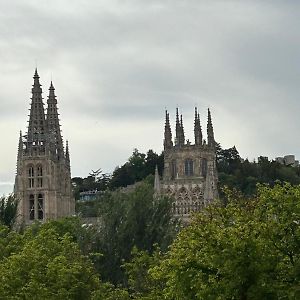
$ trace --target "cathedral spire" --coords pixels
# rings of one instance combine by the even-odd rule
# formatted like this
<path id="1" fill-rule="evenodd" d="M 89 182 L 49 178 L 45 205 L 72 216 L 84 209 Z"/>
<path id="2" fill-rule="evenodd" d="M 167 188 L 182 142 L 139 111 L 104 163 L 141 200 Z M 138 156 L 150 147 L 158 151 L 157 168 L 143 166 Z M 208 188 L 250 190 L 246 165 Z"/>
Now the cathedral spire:
<path id="1" fill-rule="evenodd" d="M 47 118 L 46 116 L 47 123 L 47 127 L 51 142 L 54 144 L 52 146 L 51 144 L 51 149 L 55 154 L 57 159 L 60 160 L 63 156 L 63 144 L 60 127 L 59 120 L 59 116 L 57 106 L 57 100 L 55 94 L 55 89 L 53 85 L 52 81 L 51 81 L 47 103 L 48 104 L 47 109 Z"/>
<path id="2" fill-rule="evenodd" d="M 172 134 L 170 125 L 169 114 L 166 109 L 165 124 L 164 141 L 164 149 L 168 149 L 172 147 L 173 145 L 172 138 Z"/>
<path id="3" fill-rule="evenodd" d="M 183 145 L 184 145 L 185 141 L 184 127 L 183 124 L 183 117 L 181 113 L 180 120 L 181 136 L 180 144 Z"/>
<path id="4" fill-rule="evenodd" d="M 44 145 L 46 138 L 45 139 L 46 127 L 45 114 L 44 109 L 44 105 L 42 95 L 42 90 L 41 85 L 39 81 L 39 76 L 36 68 L 35 73 L 33 79 L 34 79 L 34 83 L 32 87 L 32 94 L 31 103 L 28 126 L 28 130 L 26 138 L 26 153 L 33 153 L 39 155 L 44 153 Z"/>
<path id="5" fill-rule="evenodd" d="M 176 134 L 175 143 L 176 145 L 180 145 L 180 141 L 181 129 L 179 117 L 179 111 L 177 106 L 176 111 Z"/>
<path id="6" fill-rule="evenodd" d="M 194 133 L 195 141 L 195 145 L 202 145 L 202 131 L 200 121 L 200 116 L 198 112 L 197 113 L 197 109 L 195 106 L 195 111 L 194 128 Z"/>
<path id="7" fill-rule="evenodd" d="M 179 120 L 179 111 L 177 107 L 176 110 L 176 145 L 182 146 L 183 145 L 184 145 L 185 140 L 184 136 L 184 132 L 183 123 L 182 115 L 181 115 Z"/>
<path id="8" fill-rule="evenodd" d="M 69 150 L 68 139 L 66 142 L 66 154 L 65 152 L 66 165 L 70 171 L 70 157 Z"/>
<path id="9" fill-rule="evenodd" d="M 208 146 L 213 147 L 215 147 L 214 133 L 213 128 L 211 117 L 210 109 L 208 109 L 208 114 L 207 131 L 207 142 Z"/>
<path id="10" fill-rule="evenodd" d="M 22 131 L 20 131 L 19 140 L 18 148 L 17 161 L 19 162 L 21 159 L 23 155 L 23 142 L 22 135 Z"/>

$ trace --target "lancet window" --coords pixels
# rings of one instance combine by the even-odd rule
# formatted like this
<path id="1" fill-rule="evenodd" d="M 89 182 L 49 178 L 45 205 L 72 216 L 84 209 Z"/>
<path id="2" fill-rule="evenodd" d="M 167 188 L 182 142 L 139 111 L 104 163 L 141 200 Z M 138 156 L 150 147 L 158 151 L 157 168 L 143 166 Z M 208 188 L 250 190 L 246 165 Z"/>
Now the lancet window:
<path id="1" fill-rule="evenodd" d="M 37 187 L 43 187 L 43 169 L 41 165 L 38 165 L 37 168 Z"/>
<path id="2" fill-rule="evenodd" d="M 172 160 L 171 163 L 171 179 L 172 179 L 176 178 L 177 174 L 177 169 L 176 160 Z"/>
<path id="3" fill-rule="evenodd" d="M 38 219 L 41 220 L 44 218 L 44 198 L 42 194 L 38 194 Z"/>
<path id="4" fill-rule="evenodd" d="M 34 186 L 34 168 L 33 166 L 29 166 L 28 171 L 28 182 L 29 188 L 33 188 Z"/>
<path id="5" fill-rule="evenodd" d="M 31 194 L 29 197 L 29 218 L 30 220 L 34 220 L 35 214 L 35 206 L 34 195 Z"/>
<path id="6" fill-rule="evenodd" d="M 185 175 L 188 176 L 192 176 L 194 174 L 194 170 L 193 161 L 194 160 L 188 159 L 186 160 L 185 161 Z"/>
<path id="7" fill-rule="evenodd" d="M 207 160 L 208 159 L 204 158 L 202 160 L 202 176 L 206 177 L 207 173 Z"/>

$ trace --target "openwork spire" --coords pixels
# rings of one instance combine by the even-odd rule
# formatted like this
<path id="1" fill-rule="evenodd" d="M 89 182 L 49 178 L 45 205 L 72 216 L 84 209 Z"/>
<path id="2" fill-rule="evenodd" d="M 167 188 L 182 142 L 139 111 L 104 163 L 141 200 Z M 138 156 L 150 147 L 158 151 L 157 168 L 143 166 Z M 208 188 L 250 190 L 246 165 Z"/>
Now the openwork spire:
<path id="1" fill-rule="evenodd" d="M 19 140 L 18 148 L 17 161 L 20 161 L 22 159 L 23 153 L 23 142 L 22 135 L 22 131 L 20 131 Z"/>
<path id="2" fill-rule="evenodd" d="M 172 134 L 170 125 L 169 114 L 166 109 L 165 124 L 164 141 L 164 149 L 168 149 L 172 147 L 173 145 L 172 138 Z"/>
<path id="3" fill-rule="evenodd" d="M 197 109 L 195 106 L 195 111 L 194 128 L 194 133 L 195 141 L 195 145 L 202 145 L 202 131 L 200 121 L 200 116 L 198 112 L 197 113 Z"/>
<path id="4" fill-rule="evenodd" d="M 66 165 L 70 171 L 70 159 L 69 148 L 68 139 L 66 142 L 66 151 L 65 155 Z"/>
<path id="5" fill-rule="evenodd" d="M 214 133 L 213 128 L 211 117 L 210 109 L 208 109 L 208 114 L 207 131 L 207 142 L 208 146 L 213 147 L 215 147 Z"/>
<path id="6" fill-rule="evenodd" d="M 63 142 L 61 134 L 60 126 L 59 121 L 59 117 L 57 105 L 57 100 L 55 94 L 55 89 L 53 85 L 52 81 L 51 81 L 47 103 L 48 104 L 47 111 L 47 127 L 49 135 L 50 140 L 52 145 L 50 147 L 51 151 L 53 151 L 57 157 L 58 161 L 59 160 L 63 157 Z"/>
<path id="7" fill-rule="evenodd" d="M 26 138 L 26 152 L 34 154 L 39 155 L 44 153 L 44 144 L 46 140 L 46 125 L 44 109 L 44 105 L 42 95 L 42 91 L 41 86 L 39 82 L 39 76 L 36 68 L 35 73 L 33 79 L 34 79 L 34 83 L 32 87 L 32 94 L 31 103 L 28 126 L 28 130 Z"/>

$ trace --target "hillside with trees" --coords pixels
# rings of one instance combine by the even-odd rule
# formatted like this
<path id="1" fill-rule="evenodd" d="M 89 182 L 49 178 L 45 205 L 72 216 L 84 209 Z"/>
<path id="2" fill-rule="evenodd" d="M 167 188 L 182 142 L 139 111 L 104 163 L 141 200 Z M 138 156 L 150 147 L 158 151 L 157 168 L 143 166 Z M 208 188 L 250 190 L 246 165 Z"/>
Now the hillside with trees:
<path id="1" fill-rule="evenodd" d="M 247 197 L 253 196 L 256 192 L 256 187 L 258 183 L 266 183 L 272 186 L 277 182 L 288 182 L 292 184 L 300 184 L 300 166 L 296 167 L 283 165 L 273 160 L 268 160 L 268 158 L 261 156 L 255 161 L 251 161 L 241 158 L 237 149 L 233 147 L 226 149 L 222 149 L 218 143 L 216 146 L 217 154 L 217 167 L 219 179 L 219 191 L 221 198 L 225 198 L 222 190 L 225 186 L 239 191 Z M 107 190 L 115 190 L 119 188 L 128 186 L 145 179 L 150 175 L 154 175 L 156 165 L 158 166 L 159 174 L 162 175 L 163 171 L 163 153 L 157 155 L 153 150 L 149 150 L 146 154 L 138 151 L 138 149 L 134 149 L 133 153 L 123 165 L 116 167 L 112 174 L 108 174 L 102 173 L 101 169 L 91 172 L 86 178 L 76 177 L 72 179 L 75 197 L 78 201 L 80 192 L 92 190 L 104 191 Z"/>
<path id="2" fill-rule="evenodd" d="M 43 223 L 37 222 L 26 228 L 14 228 L 17 201 L 13 196 L 0 198 L 0 299 L 101 299 L 115 300 L 138 299 L 142 300 L 175 299 L 240 299 L 244 300 L 277 299 L 300 299 L 300 191 L 299 168 L 279 164 L 261 156 L 257 162 L 241 159 L 236 148 L 223 149 L 217 147 L 217 161 L 221 199 L 193 216 L 191 224 L 185 228 L 172 216 L 171 209 L 172 200 L 166 197 L 154 198 L 153 181 L 154 168 L 157 164 L 161 173 L 163 166 L 163 155 L 159 155 L 150 150 L 145 155 L 136 149 L 125 164 L 116 168 L 112 175 L 104 174 L 100 170 L 92 171 L 87 178 L 73 178 L 75 194 L 85 190 L 96 189 L 102 192 L 92 201 L 77 201 L 77 216 Z M 96 222 L 90 224 L 80 217 L 95 217 Z M 123 189 L 128 185 L 132 187 Z"/>
<path id="3" fill-rule="evenodd" d="M 249 300 L 272 299 L 299 299 L 300 263 L 300 186 L 276 183 L 273 187 L 266 185 L 259 185 L 255 196 L 247 199 L 239 193 L 228 189 L 224 192 L 226 205 L 222 202 L 216 202 L 201 212 L 194 215 L 192 223 L 178 233 L 179 225 L 171 219 L 170 199 L 164 198 L 153 201 L 153 190 L 151 185 L 146 182 L 138 186 L 131 193 L 109 192 L 98 206 L 97 213 L 103 217 L 101 222 L 92 226 L 87 224 L 82 225 L 80 218 L 75 217 L 42 223 L 36 223 L 22 231 L 17 232 L 4 225 L 0 225 L 0 299 L 102 299 L 115 300 L 138 299 L 142 300 L 175 299 L 236 299 Z M 6 222 L 1 214 L 1 223 Z"/>

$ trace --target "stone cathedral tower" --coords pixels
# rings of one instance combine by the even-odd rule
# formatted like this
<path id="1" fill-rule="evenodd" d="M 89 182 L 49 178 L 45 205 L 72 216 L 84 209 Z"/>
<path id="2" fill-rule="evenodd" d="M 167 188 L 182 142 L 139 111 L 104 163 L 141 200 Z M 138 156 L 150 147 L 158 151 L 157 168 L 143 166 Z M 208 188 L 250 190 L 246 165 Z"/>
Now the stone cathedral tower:
<path id="1" fill-rule="evenodd" d="M 158 171 L 155 175 L 155 193 L 169 195 L 174 199 L 173 208 L 173 212 L 176 217 L 180 217 L 184 222 L 188 222 L 190 218 L 191 213 L 199 211 L 206 205 L 218 197 L 217 184 L 216 156 L 214 134 L 210 111 L 208 108 L 207 135 L 207 142 L 203 139 L 199 113 L 195 107 L 194 132 L 195 143 L 191 144 L 189 140 L 185 141 L 185 136 L 182 115 L 180 117 L 177 107 L 176 114 L 176 128 L 175 126 L 176 135 L 174 143 L 173 143 L 169 117 L 169 113 L 166 110 L 164 140 L 164 171 L 162 183 L 159 182 Z"/>
<path id="2" fill-rule="evenodd" d="M 63 141 L 60 128 L 57 105 L 57 101 L 52 81 L 49 90 L 49 95 L 47 101 L 47 112 L 45 113 L 41 87 L 37 70 L 35 70 L 28 126 L 27 135 L 23 135 L 20 131 L 17 161 L 17 171 L 14 190 L 16 196 L 19 200 L 18 211 L 18 223 L 27 225 L 31 223 L 35 220 L 43 221 L 71 215 L 75 214 L 75 201 L 72 194 L 70 167 L 70 161 L 68 143 L 66 143 L 66 150 L 64 151 Z"/>

